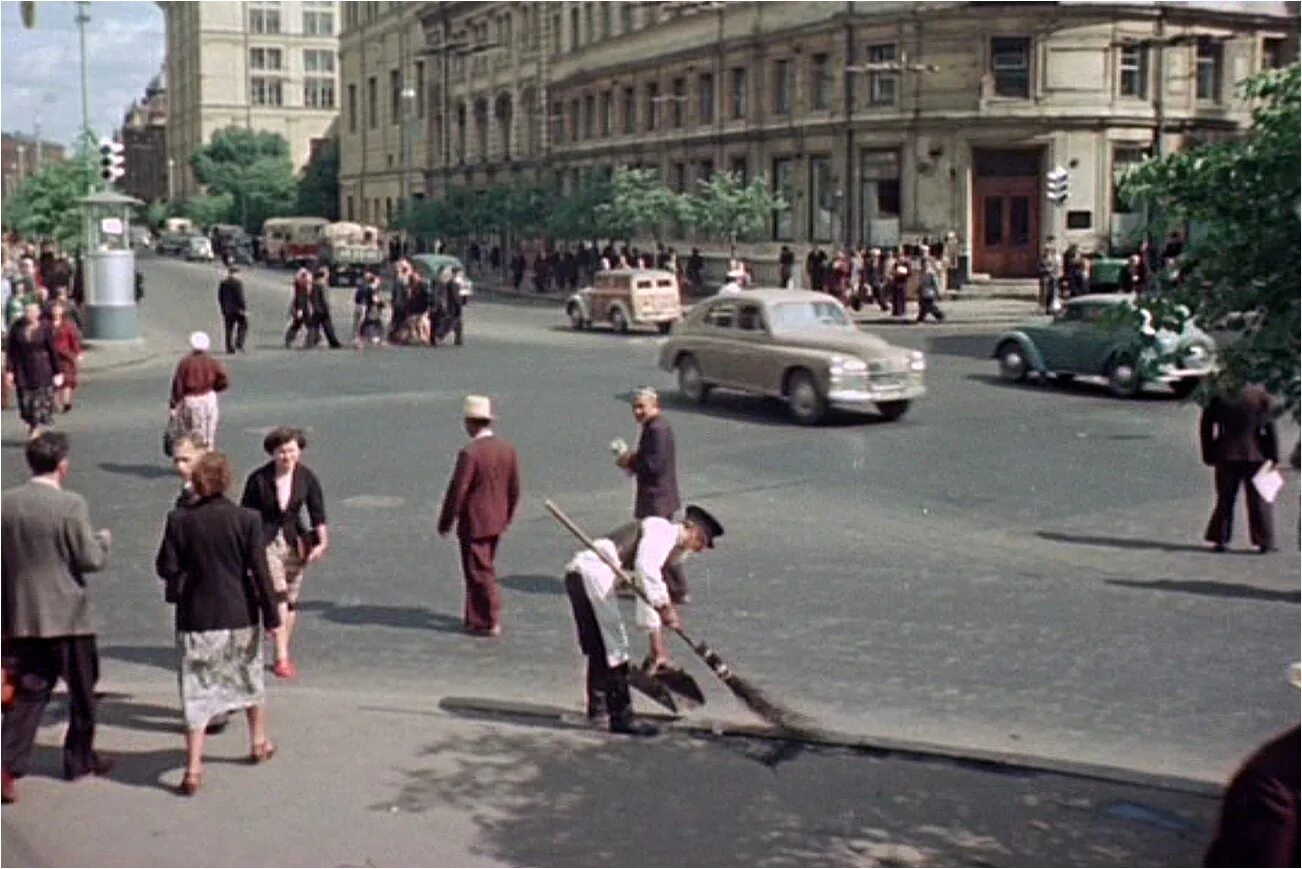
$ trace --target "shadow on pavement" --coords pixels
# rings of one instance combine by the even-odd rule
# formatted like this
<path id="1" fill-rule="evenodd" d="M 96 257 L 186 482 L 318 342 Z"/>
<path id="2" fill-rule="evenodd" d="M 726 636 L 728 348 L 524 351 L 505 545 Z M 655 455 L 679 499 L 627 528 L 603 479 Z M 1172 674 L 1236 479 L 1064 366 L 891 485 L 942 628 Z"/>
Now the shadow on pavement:
<path id="1" fill-rule="evenodd" d="M 102 658 L 108 658 L 135 664 L 147 665 L 174 672 L 177 667 L 177 652 L 173 646 L 146 646 L 112 645 L 99 647 L 99 653 Z"/>
<path id="2" fill-rule="evenodd" d="M 491 727 L 471 742 L 456 737 L 429 741 L 417 748 L 392 796 L 369 806 L 372 811 L 431 815 L 448 806 L 474 815 L 478 828 L 477 851 L 496 865 L 646 866 L 929 865 L 1192 865 L 1198 860 L 1215 813 L 1216 800 L 1052 773 L 1001 775 L 948 762 L 908 760 L 849 749 L 809 746 L 775 755 L 772 745 L 742 737 L 691 737 L 676 733 L 642 741 L 599 733 L 562 740 L 543 728 Z"/>
<path id="3" fill-rule="evenodd" d="M 1036 536 L 1049 541 L 1056 542 L 1121 549 L 1144 550 L 1156 550 L 1166 552 L 1211 552 L 1208 547 L 1194 544 L 1103 536 L 1070 534 L 1062 532 L 1044 531 L 1037 531 Z"/>
<path id="4" fill-rule="evenodd" d="M 1128 398 L 1114 397 L 1107 386 L 1101 383 L 1083 381 L 1079 379 L 1064 380 L 1056 377 L 1046 381 L 1034 376 L 1020 382 L 1012 381 L 993 373 L 991 374 L 968 374 L 964 376 L 968 380 L 1039 395 L 1062 395 L 1105 398 L 1118 402 L 1144 402 L 1173 403 L 1178 401 L 1172 394 L 1153 389 L 1149 387 L 1137 394 Z"/>
<path id="5" fill-rule="evenodd" d="M 739 422 L 796 429 L 801 427 L 792 417 L 785 402 L 775 398 L 735 392 L 713 390 L 705 403 L 695 402 L 675 391 L 660 393 L 661 404 L 664 409 Z M 892 422 L 877 414 L 855 414 L 831 409 L 824 420 L 816 428 L 843 428 Z M 616 394 L 616 398 L 622 402 L 628 401 L 626 394 Z"/>
<path id="6" fill-rule="evenodd" d="M 1261 588 L 1244 584 L 1191 580 L 1156 580 L 1148 581 L 1126 580 L 1105 580 L 1106 584 L 1130 588 L 1146 589 L 1193 594 L 1203 596 L 1265 601 L 1292 604 L 1302 604 L 1302 593 L 1296 590 L 1278 590 Z"/>
<path id="7" fill-rule="evenodd" d="M 930 354 L 978 359 L 993 359 L 994 345 L 998 336 L 995 332 L 981 334 L 939 335 L 928 339 L 926 352 Z"/>
<path id="8" fill-rule="evenodd" d="M 430 630 L 460 634 L 464 625 L 460 616 L 452 616 L 423 607 L 408 607 L 373 605 L 341 605 L 326 601 L 308 601 L 300 604 L 298 608 L 300 612 L 315 612 L 328 621 L 348 625 L 374 625 L 384 627 Z"/>
<path id="9" fill-rule="evenodd" d="M 510 575 L 499 578 L 500 585 L 504 588 L 529 594 L 546 594 L 557 595 L 564 594 L 564 587 L 559 576 L 539 575 Z"/>
<path id="10" fill-rule="evenodd" d="M 105 472 L 138 477 L 142 479 L 149 480 L 175 476 L 175 472 L 172 468 L 158 465 L 142 464 L 128 464 L 108 462 L 102 462 L 97 466 Z"/>

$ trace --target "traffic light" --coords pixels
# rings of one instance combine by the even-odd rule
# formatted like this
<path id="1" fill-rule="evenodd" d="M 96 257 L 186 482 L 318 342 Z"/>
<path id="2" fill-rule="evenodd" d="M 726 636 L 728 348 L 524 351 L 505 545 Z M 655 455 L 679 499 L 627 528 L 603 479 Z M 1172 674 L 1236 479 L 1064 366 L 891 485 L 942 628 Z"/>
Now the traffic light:
<path id="1" fill-rule="evenodd" d="M 99 148 L 100 158 L 100 174 L 102 179 L 111 184 L 125 173 L 124 165 L 125 161 L 123 154 L 124 147 L 121 143 L 105 137 L 101 139 Z"/>
<path id="2" fill-rule="evenodd" d="M 1069 172 L 1061 166 L 1057 166 L 1046 174 L 1046 194 L 1048 199 L 1055 204 L 1060 205 L 1064 204 L 1069 198 Z"/>

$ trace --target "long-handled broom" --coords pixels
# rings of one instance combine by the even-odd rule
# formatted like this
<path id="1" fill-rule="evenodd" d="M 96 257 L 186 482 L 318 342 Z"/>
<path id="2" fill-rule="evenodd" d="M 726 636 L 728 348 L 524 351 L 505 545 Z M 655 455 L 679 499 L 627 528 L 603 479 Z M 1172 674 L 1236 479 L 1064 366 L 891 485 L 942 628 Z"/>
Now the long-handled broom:
<path id="1" fill-rule="evenodd" d="M 814 725 L 806 717 L 785 708 L 773 700 L 762 690 L 733 671 L 719 655 L 705 643 L 693 640 L 680 626 L 673 630 L 709 667 L 712 671 L 747 708 L 766 721 L 790 733 L 809 732 Z M 606 553 L 596 547 L 592 539 L 551 500 L 545 500 L 544 505 L 552 515 L 591 551 L 597 555 L 647 606 L 651 605 L 644 591 L 622 567 Z"/>

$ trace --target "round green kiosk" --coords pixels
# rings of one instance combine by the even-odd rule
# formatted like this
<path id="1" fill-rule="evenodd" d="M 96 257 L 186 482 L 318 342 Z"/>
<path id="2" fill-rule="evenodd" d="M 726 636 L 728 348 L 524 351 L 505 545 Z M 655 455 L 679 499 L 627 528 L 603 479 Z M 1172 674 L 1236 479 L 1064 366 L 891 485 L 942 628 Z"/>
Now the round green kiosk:
<path id="1" fill-rule="evenodd" d="M 141 204 L 138 199 L 111 191 L 105 191 L 85 197 L 81 201 L 85 208 L 85 233 L 86 245 L 83 265 L 85 280 L 85 338 L 97 342 L 136 341 L 140 339 L 139 316 L 135 296 L 135 256 L 130 244 L 130 213 L 133 206 Z"/>

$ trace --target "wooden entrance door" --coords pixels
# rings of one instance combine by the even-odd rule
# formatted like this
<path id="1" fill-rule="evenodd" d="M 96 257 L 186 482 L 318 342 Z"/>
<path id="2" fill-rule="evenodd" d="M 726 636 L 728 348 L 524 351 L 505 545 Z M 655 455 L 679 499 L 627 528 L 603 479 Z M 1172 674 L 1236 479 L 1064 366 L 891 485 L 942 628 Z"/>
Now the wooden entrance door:
<path id="1" fill-rule="evenodd" d="M 1039 153 L 1035 151 L 991 151 L 978 151 L 975 156 L 973 195 L 973 270 L 997 277 L 1033 277 L 1037 276 L 1041 195 L 1038 169 Z"/>

